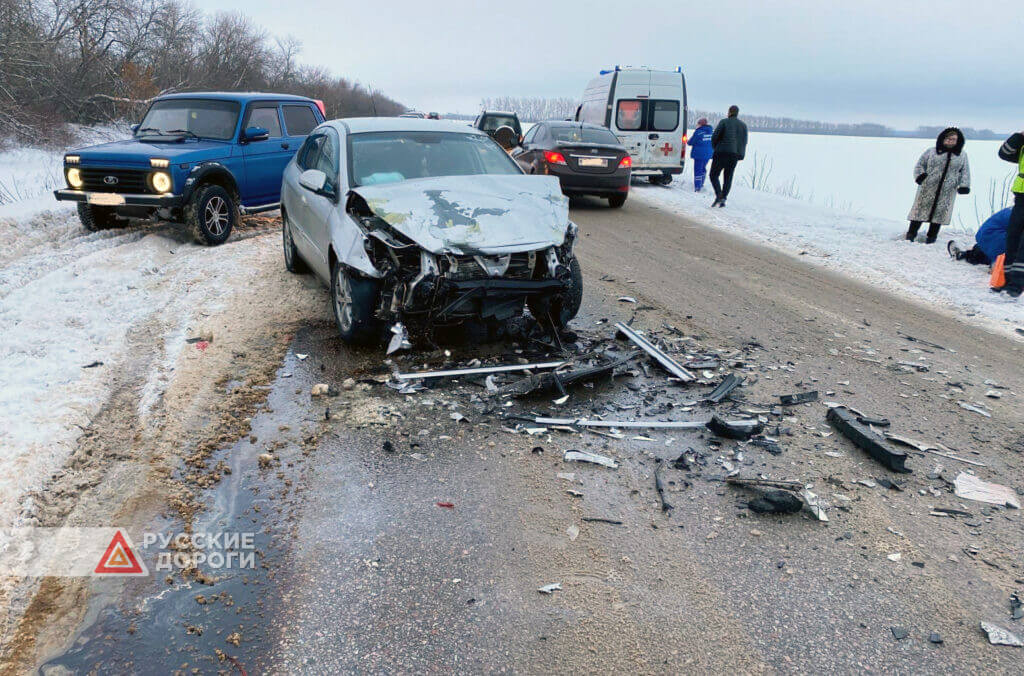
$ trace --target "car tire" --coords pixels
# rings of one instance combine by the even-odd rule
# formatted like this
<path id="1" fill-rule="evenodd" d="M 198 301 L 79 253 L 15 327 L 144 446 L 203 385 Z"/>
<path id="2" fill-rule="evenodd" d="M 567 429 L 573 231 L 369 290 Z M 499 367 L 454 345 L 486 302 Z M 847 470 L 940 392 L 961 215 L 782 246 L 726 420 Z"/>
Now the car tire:
<path id="1" fill-rule="evenodd" d="M 331 306 L 336 325 L 342 340 L 349 344 L 366 345 L 378 342 L 381 336 L 380 323 L 372 317 L 377 303 L 379 292 L 379 286 L 375 280 L 356 276 L 352 274 L 342 265 L 335 263 L 331 272 Z"/>
<path id="2" fill-rule="evenodd" d="M 286 212 L 282 211 L 282 238 L 285 266 L 288 271 L 294 274 L 302 274 L 308 272 L 308 267 L 305 261 L 301 257 L 294 242 L 291 230 L 291 225 L 287 216 Z"/>
<path id="3" fill-rule="evenodd" d="M 531 297 L 528 301 L 528 306 L 535 319 L 542 323 L 550 316 L 556 323 L 558 328 L 565 328 L 569 321 L 575 318 L 578 313 L 582 303 L 583 285 L 582 272 L 577 258 L 573 257 L 569 263 L 570 278 L 569 286 L 564 293 L 554 298 L 543 298 Z"/>
<path id="4" fill-rule="evenodd" d="M 184 208 L 184 219 L 194 238 L 198 243 L 210 246 L 221 244 L 227 240 L 240 218 L 239 208 L 232 196 L 224 187 L 214 184 L 205 184 L 197 187 L 191 199 Z"/>
<path id="5" fill-rule="evenodd" d="M 83 226 L 87 231 L 94 232 L 112 228 L 117 226 L 117 220 L 114 207 L 105 207 L 90 205 L 86 203 L 80 202 L 77 205 L 77 210 L 80 221 Z"/>
<path id="6" fill-rule="evenodd" d="M 625 203 L 627 199 L 627 194 L 620 194 L 618 195 L 613 195 L 608 198 L 609 202 L 609 206 L 612 208 L 621 208 Z"/>
<path id="7" fill-rule="evenodd" d="M 672 182 L 673 178 L 672 175 L 663 175 L 659 176 L 649 176 L 649 182 L 654 185 L 668 186 Z"/>

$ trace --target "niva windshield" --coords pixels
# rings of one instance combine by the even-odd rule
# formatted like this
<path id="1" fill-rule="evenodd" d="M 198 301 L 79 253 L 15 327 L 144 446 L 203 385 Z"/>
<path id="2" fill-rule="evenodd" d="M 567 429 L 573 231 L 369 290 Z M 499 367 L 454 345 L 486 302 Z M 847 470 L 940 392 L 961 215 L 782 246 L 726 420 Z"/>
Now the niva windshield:
<path id="1" fill-rule="evenodd" d="M 153 137 L 168 136 L 172 137 L 187 136 L 220 140 L 230 140 L 234 135 L 240 108 L 238 102 L 197 99 L 168 99 L 153 103 L 136 132 L 137 136 Z"/>

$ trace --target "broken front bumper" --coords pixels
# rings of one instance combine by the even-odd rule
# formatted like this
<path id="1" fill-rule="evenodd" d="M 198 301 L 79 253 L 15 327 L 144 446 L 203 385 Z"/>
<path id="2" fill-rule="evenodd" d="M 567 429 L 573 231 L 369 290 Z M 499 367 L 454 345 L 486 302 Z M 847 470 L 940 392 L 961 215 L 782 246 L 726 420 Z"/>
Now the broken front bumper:
<path id="1" fill-rule="evenodd" d="M 568 284 L 567 280 L 560 278 L 536 280 L 521 280 L 496 278 L 473 280 L 455 280 L 440 278 L 435 281 L 433 291 L 422 310 L 438 321 L 455 321 L 469 318 L 492 319 L 504 319 L 519 313 L 525 299 L 536 296 L 551 296 L 564 292 Z M 406 310 L 416 312 L 413 307 Z"/>

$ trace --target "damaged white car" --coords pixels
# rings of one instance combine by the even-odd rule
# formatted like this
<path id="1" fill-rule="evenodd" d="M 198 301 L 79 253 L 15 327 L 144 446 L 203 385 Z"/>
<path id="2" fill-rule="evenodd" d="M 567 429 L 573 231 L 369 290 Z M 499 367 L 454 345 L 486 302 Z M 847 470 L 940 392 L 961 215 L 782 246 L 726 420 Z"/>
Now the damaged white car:
<path id="1" fill-rule="evenodd" d="M 400 322 L 413 334 L 430 334 L 435 327 L 473 320 L 495 325 L 523 312 L 525 305 L 539 321 L 561 328 L 578 313 L 582 297 L 582 275 L 573 250 L 578 228 L 568 219 L 568 204 L 555 177 L 526 175 L 492 138 L 458 123 L 396 118 L 355 118 L 326 122 L 313 131 L 284 172 L 281 205 L 285 265 L 292 272 L 310 269 L 330 286 L 333 310 L 339 332 L 346 342 L 369 343 L 382 339 L 383 328 Z"/>

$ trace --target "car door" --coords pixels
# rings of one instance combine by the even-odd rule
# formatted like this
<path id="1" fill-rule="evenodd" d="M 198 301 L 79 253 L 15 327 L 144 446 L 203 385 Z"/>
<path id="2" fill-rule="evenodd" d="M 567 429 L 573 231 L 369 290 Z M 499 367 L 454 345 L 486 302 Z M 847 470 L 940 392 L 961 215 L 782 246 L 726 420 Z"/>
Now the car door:
<path id="1" fill-rule="evenodd" d="M 320 123 L 314 112 L 314 108 L 311 104 L 299 103 L 282 103 L 281 109 L 284 126 L 284 143 L 287 145 L 286 149 L 291 153 L 295 153 L 309 135 Z"/>
<path id="2" fill-rule="evenodd" d="M 326 179 L 323 194 L 305 190 L 308 215 L 307 222 L 311 242 L 318 252 L 318 259 L 325 266 L 330 242 L 330 223 L 333 213 L 338 209 L 339 181 L 339 140 L 336 130 L 327 127 L 321 135 L 322 140 L 319 144 L 319 151 L 316 157 L 316 164 L 310 167 L 324 172 Z M 337 252 L 342 256 L 347 252 Z"/>
<path id="3" fill-rule="evenodd" d="M 242 146 L 242 153 L 245 166 L 245 184 L 242 188 L 242 202 L 247 206 L 256 206 L 280 202 L 280 186 L 284 169 L 292 155 L 285 146 L 279 111 L 277 102 L 257 102 L 251 104 L 247 109 L 242 127 L 243 135 L 245 130 L 251 127 L 260 127 L 268 130 L 270 136 L 266 140 L 247 142 Z"/>
<path id="4" fill-rule="evenodd" d="M 513 150 L 512 157 L 527 171 L 532 173 L 531 169 L 535 164 L 535 160 L 536 152 L 534 144 L 542 126 L 542 123 L 536 123 L 527 131 L 521 144 Z"/>
<path id="5" fill-rule="evenodd" d="M 647 100 L 638 98 L 623 98 L 616 102 L 613 119 L 615 132 L 620 142 L 624 145 L 631 156 L 634 167 L 646 166 L 650 158 L 648 133 L 646 129 Z"/>
<path id="6" fill-rule="evenodd" d="M 306 261 L 320 261 L 321 251 L 312 240 L 315 227 L 310 207 L 310 198 L 313 194 L 299 183 L 298 178 L 305 170 L 317 168 L 324 137 L 323 132 L 309 136 L 300 148 L 296 161 L 294 181 L 290 181 L 284 199 L 292 229 L 293 240 Z"/>
<path id="7" fill-rule="evenodd" d="M 680 122 L 680 102 L 676 100 L 652 99 L 647 102 L 648 109 L 647 120 L 647 165 L 652 166 L 661 166 L 674 167 L 679 165 L 682 150 L 681 143 L 681 134 L 677 132 Z"/>

